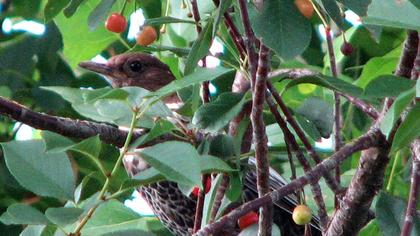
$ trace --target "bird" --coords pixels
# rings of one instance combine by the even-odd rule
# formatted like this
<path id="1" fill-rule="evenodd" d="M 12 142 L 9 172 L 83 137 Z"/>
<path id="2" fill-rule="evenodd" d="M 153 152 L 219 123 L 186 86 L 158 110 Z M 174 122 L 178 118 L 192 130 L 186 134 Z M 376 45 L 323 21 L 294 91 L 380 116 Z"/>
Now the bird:
<path id="1" fill-rule="evenodd" d="M 113 56 L 105 63 L 100 63 L 89 61 L 79 63 L 80 67 L 105 76 L 111 83 L 112 87 L 117 88 L 129 86 L 137 86 L 151 91 L 155 91 L 174 81 L 175 77 L 168 66 L 153 55 L 139 52 L 132 52 Z M 191 235 L 194 222 L 197 199 L 193 196 L 187 196 L 180 190 L 175 182 L 167 181 L 160 181 L 160 182 L 138 187 L 137 189 L 151 207 L 154 213 L 167 229 L 173 234 L 178 236 Z M 274 216 L 274 222 L 278 224 L 283 235 L 303 235 L 304 227 L 296 225 L 292 220 L 291 213 L 293 209 L 299 203 L 294 195 L 290 195 L 280 201 L 275 203 Z M 150 167 L 139 155 L 128 155 L 124 157 L 123 163 L 128 174 L 132 177 Z M 244 190 L 246 200 L 250 200 L 258 196 L 257 191 L 255 170 L 250 170 L 246 176 L 244 183 Z M 270 185 L 271 189 L 276 189 L 287 184 L 286 180 L 273 169 L 270 168 Z M 311 225 L 312 231 L 312 235 L 320 235 L 317 219 L 315 217 Z M 175 93 L 170 100 L 179 100 Z M 254 159 L 250 157 L 250 164 L 255 165 Z M 231 235 L 235 234 L 232 230 Z"/>

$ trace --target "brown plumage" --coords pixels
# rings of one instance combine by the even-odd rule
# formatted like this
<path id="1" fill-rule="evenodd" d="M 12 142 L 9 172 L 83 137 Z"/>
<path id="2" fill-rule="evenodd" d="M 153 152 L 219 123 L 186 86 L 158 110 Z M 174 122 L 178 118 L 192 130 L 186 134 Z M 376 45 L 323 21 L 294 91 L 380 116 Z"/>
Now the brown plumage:
<path id="1" fill-rule="evenodd" d="M 111 82 L 113 87 L 138 86 L 149 90 L 154 91 L 168 84 L 175 79 L 169 67 L 156 58 L 150 55 L 141 53 L 129 53 L 111 57 L 106 64 L 102 64 L 93 62 L 81 62 L 79 66 L 106 76 Z M 178 188 L 177 183 L 166 181 L 161 182 L 139 187 L 138 190 L 145 198 L 156 215 L 167 228 L 176 235 L 191 235 L 191 229 L 193 228 L 196 205 L 196 199 L 184 195 Z M 295 225 L 291 219 L 290 212 L 297 203 L 293 196 L 288 196 L 277 203 L 274 212 L 274 222 L 279 225 L 283 235 L 303 235 L 304 227 Z M 149 167 L 139 156 L 131 155 L 124 158 L 124 166 L 131 177 Z M 244 182 L 244 189 L 245 197 L 247 200 L 257 197 L 255 176 L 255 172 L 249 172 Z M 287 182 L 273 170 L 270 170 L 270 187 L 274 189 L 282 186 Z M 319 230 L 313 230 L 312 235 L 319 235 Z M 315 227 L 318 222 L 314 222 Z"/>

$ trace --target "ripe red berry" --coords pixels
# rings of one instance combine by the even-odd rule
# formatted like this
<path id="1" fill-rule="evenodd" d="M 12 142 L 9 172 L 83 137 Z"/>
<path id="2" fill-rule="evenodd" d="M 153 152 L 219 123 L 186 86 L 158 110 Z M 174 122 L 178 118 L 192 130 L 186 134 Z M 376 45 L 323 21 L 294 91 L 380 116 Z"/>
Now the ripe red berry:
<path id="1" fill-rule="evenodd" d="M 353 52 L 353 47 L 350 43 L 346 42 L 345 42 L 341 45 L 340 49 L 343 54 L 343 55 L 347 56 L 350 56 Z"/>
<path id="2" fill-rule="evenodd" d="M 106 29 L 112 32 L 119 33 L 124 32 L 127 26 L 127 22 L 124 16 L 123 16 L 118 13 L 114 13 L 110 15 L 106 21 L 105 24 Z"/>
<path id="3" fill-rule="evenodd" d="M 150 26 L 144 26 L 142 30 L 137 36 L 136 40 L 137 44 L 138 44 L 142 46 L 147 46 L 151 44 L 155 41 L 157 37 L 157 33 L 154 27 Z"/>
<path id="4" fill-rule="evenodd" d="M 303 225 L 308 224 L 311 220 L 312 216 L 310 208 L 305 205 L 299 205 L 295 207 L 293 211 L 292 217 L 295 223 L 299 225 Z"/>
<path id="5" fill-rule="evenodd" d="M 205 188 L 205 194 L 206 194 L 210 191 L 211 187 L 211 179 L 210 177 L 206 179 Z M 191 193 L 193 195 L 196 197 L 200 196 L 199 195 L 199 191 L 200 191 L 199 187 L 194 187 Z"/>
<path id="6" fill-rule="evenodd" d="M 238 223 L 240 229 L 242 230 L 253 224 L 257 223 L 259 218 L 258 214 L 256 212 L 252 211 L 250 212 L 249 212 L 245 215 L 239 218 Z"/>
<path id="7" fill-rule="evenodd" d="M 294 2 L 296 6 L 302 15 L 309 19 L 310 18 L 311 18 L 314 12 L 314 8 L 310 0 L 295 0 L 295 2 Z"/>

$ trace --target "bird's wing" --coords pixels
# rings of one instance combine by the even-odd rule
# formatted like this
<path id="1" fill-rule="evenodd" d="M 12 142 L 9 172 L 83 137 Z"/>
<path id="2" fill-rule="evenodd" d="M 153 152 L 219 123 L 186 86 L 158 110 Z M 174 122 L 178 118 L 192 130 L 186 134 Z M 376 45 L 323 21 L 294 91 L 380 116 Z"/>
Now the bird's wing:
<path id="1" fill-rule="evenodd" d="M 288 181 L 272 168 L 270 166 L 269 173 L 269 186 L 272 191 L 280 188 L 288 184 Z M 294 194 L 289 194 L 291 195 L 286 196 L 282 199 L 274 203 L 274 205 L 292 214 L 294 207 L 299 204 L 297 199 Z M 256 172 L 254 170 L 248 171 L 248 172 L 244 181 L 246 188 L 257 194 L 256 176 Z M 319 217 L 314 214 L 312 220 L 311 225 L 316 228 L 320 230 L 319 223 Z M 256 161 L 254 157 L 250 157 L 248 161 L 249 165 L 256 166 Z"/>

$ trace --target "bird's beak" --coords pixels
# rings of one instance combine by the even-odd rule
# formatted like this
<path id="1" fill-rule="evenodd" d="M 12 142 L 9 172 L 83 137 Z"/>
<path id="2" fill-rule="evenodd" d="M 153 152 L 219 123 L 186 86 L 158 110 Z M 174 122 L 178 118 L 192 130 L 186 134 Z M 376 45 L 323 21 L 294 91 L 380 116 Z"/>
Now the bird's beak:
<path id="1" fill-rule="evenodd" d="M 80 65 L 78 66 L 91 71 L 99 73 L 103 75 L 109 76 L 113 74 L 114 72 L 114 70 L 109 66 L 105 64 L 88 61 L 84 62 L 82 62 L 77 65 Z"/>

